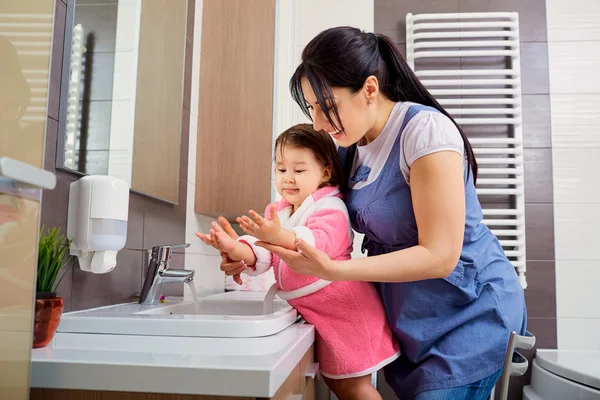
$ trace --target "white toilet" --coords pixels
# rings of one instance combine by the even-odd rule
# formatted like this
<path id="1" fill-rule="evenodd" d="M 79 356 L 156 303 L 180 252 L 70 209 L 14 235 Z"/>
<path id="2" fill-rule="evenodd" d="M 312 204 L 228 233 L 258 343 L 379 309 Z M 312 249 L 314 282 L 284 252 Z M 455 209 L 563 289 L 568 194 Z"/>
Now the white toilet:
<path id="1" fill-rule="evenodd" d="M 573 351 L 538 349 L 535 357 L 531 366 L 531 384 L 523 388 L 523 400 L 600 400 L 600 351 Z"/>

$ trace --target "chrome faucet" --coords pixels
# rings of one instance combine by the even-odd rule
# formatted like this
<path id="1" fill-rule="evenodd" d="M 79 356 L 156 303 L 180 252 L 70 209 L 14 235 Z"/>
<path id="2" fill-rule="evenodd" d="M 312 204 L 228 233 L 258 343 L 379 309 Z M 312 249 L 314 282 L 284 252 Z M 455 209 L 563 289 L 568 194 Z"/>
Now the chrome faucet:
<path id="1" fill-rule="evenodd" d="M 187 283 L 193 280 L 195 271 L 182 269 L 169 269 L 173 249 L 182 248 L 187 248 L 191 244 L 175 245 L 155 246 L 150 250 L 149 261 L 144 282 L 139 300 L 139 304 L 157 304 L 160 296 L 162 285 L 170 283 Z"/>

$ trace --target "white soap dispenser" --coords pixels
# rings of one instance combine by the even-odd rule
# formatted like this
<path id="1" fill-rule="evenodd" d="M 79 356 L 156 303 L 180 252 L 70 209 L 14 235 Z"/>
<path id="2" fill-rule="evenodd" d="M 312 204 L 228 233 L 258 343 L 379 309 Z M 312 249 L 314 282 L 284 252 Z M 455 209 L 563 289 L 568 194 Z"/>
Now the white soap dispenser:
<path id="1" fill-rule="evenodd" d="M 68 213 L 67 236 L 72 242 L 70 249 L 70 254 L 78 257 L 80 269 L 97 274 L 108 273 L 116 267 L 116 258 L 118 251 L 124 248 L 126 242 L 129 200 L 129 185 L 125 180 L 109 176 L 89 175 L 71 183 L 70 187 Z"/>

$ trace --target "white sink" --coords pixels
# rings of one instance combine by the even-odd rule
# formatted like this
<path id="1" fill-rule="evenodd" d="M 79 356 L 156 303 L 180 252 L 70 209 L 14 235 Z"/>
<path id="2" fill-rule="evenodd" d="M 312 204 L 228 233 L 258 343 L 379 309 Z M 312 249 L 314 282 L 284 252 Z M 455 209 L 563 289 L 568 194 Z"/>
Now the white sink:
<path id="1" fill-rule="evenodd" d="M 164 304 L 152 305 L 141 305 L 137 303 L 129 303 L 67 313 L 63 314 L 57 332 L 62 333 L 86 333 L 151 336 L 216 337 L 224 338 L 257 337 L 273 335 L 287 328 L 299 319 L 297 313 L 286 301 L 277 299 L 274 304 L 274 313 L 262 315 L 263 300 L 266 293 L 234 291 L 199 298 L 199 309 L 197 313 L 193 301 L 185 301 L 181 298 L 168 298 Z"/>

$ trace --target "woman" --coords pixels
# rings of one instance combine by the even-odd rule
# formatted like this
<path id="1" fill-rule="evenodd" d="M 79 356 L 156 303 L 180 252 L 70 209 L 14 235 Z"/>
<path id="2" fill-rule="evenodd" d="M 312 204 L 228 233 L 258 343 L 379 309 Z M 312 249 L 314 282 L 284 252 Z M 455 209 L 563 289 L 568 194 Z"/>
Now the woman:
<path id="1" fill-rule="evenodd" d="M 301 62 L 290 82 L 292 97 L 313 121 L 315 129 L 328 131 L 337 142 L 347 181 L 344 197 L 354 230 L 365 234 L 363 246 L 369 257 L 343 261 L 333 261 L 323 253 L 298 240 L 296 252 L 264 243 L 263 247 L 280 256 L 294 271 L 328 280 L 353 280 L 377 282 L 390 325 L 401 347 L 402 355 L 384 369 L 386 380 L 401 399 L 486 399 L 500 375 L 510 332 L 525 333 L 526 321 L 524 295 L 515 272 L 496 238 L 482 222 L 482 210 L 475 191 L 477 167 L 472 148 L 463 132 L 417 79 L 389 38 L 348 27 L 336 27 L 320 33 L 304 49 Z M 244 266 L 224 260 L 221 267 L 228 275 L 243 272 Z"/>

